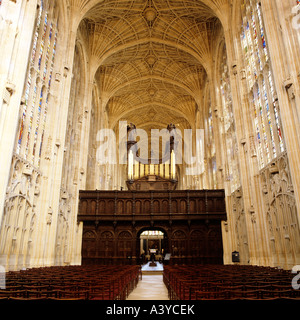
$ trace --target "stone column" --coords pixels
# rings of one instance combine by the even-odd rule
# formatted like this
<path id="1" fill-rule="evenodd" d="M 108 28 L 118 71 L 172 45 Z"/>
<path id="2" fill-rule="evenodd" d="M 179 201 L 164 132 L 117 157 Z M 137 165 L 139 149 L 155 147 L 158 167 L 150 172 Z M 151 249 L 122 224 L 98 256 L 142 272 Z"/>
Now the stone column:
<path id="1" fill-rule="evenodd" d="M 247 126 L 248 119 L 245 116 L 243 112 L 245 106 L 243 106 L 241 97 L 243 92 L 241 87 L 239 71 L 241 67 L 241 63 L 239 61 L 239 47 L 234 45 L 237 43 L 236 38 L 240 35 L 233 35 L 230 29 L 224 29 L 226 43 L 228 67 L 230 71 L 230 79 L 232 96 L 233 110 L 236 126 L 236 136 L 238 147 L 238 153 L 240 173 L 240 178 L 241 182 L 245 215 L 245 221 L 247 230 L 247 234 L 243 235 L 247 238 L 247 244 L 249 252 L 249 258 L 244 257 L 244 261 L 254 264 L 256 263 L 256 251 L 257 241 L 249 212 L 249 208 L 251 207 L 251 195 L 249 169 L 244 147 L 245 132 L 244 131 Z M 231 232 L 235 232 L 234 228 Z"/>
<path id="2" fill-rule="evenodd" d="M 60 208 L 59 209 L 60 202 L 63 164 L 68 114 L 68 110 L 72 77 L 72 70 L 77 29 L 76 15 L 74 14 L 71 21 L 65 23 L 64 29 L 62 25 L 58 34 L 58 44 L 55 68 L 54 72 L 55 76 L 51 87 L 50 98 L 51 100 L 49 110 L 48 121 L 46 127 L 45 136 L 49 139 L 44 143 L 49 143 L 48 148 L 41 161 L 41 169 L 43 173 L 41 191 L 41 199 L 39 206 L 40 215 L 37 228 L 39 232 L 35 234 L 34 242 L 35 246 L 34 255 L 35 265 L 53 265 L 55 260 L 55 253 L 57 233 L 57 226 Z"/>
<path id="3" fill-rule="evenodd" d="M 78 182 L 76 186 L 74 186 L 74 191 L 72 200 L 71 205 L 72 206 L 68 238 L 68 250 L 70 258 L 68 259 L 73 262 L 75 257 L 80 257 L 81 251 L 81 245 L 76 245 L 81 243 L 82 230 L 83 224 L 77 224 L 78 202 L 79 190 L 85 189 L 86 183 L 86 178 L 88 159 L 88 152 L 90 132 L 91 114 L 92 101 L 93 81 L 90 80 L 86 81 L 84 96 L 81 101 L 86 101 L 81 109 L 82 124 L 79 141 L 80 141 L 79 147 L 77 145 L 79 157 L 76 164 L 79 169 L 77 172 L 77 176 L 76 178 Z M 86 77 L 88 77 L 89 72 L 86 70 Z"/>

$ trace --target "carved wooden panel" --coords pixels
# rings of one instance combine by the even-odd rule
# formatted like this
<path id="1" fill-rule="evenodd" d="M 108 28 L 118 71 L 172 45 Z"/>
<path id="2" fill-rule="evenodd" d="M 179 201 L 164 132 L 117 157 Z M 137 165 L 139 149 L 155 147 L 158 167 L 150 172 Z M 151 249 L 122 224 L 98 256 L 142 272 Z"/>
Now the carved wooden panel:
<path id="1" fill-rule="evenodd" d="M 139 263 L 141 254 L 139 234 L 146 229 L 158 229 L 163 231 L 165 235 L 163 242 L 165 253 L 171 253 L 171 263 L 222 263 L 223 257 L 221 226 L 221 220 L 226 219 L 224 190 L 216 190 L 188 191 L 183 190 L 179 191 L 156 192 L 106 191 L 84 191 L 80 193 L 79 214 L 78 219 L 83 222 L 82 264 L 97 263 L 112 264 Z"/>
<path id="2" fill-rule="evenodd" d="M 209 214 L 219 218 L 225 219 L 226 215 L 224 194 L 224 190 L 203 190 L 199 191 L 170 191 L 166 192 L 156 191 L 149 191 L 145 192 L 141 191 L 80 191 L 79 216 L 79 220 L 84 220 L 91 216 L 111 215 L 114 214 L 120 215 L 143 214 Z"/>
<path id="3" fill-rule="evenodd" d="M 165 236 L 162 242 L 162 247 L 165 253 L 171 253 L 171 264 L 182 263 L 196 263 L 207 264 L 205 263 L 218 264 L 223 262 L 223 256 L 222 239 L 220 222 L 215 221 L 211 224 L 207 224 L 203 221 L 195 222 L 190 226 L 184 221 L 178 222 L 173 226 L 163 222 L 157 223 L 153 226 L 148 222 L 136 222 L 134 227 L 130 221 L 126 224 L 111 226 L 113 225 L 84 225 L 84 229 L 82 251 L 82 264 L 96 263 L 105 264 L 116 264 L 139 263 L 141 258 L 139 233 L 146 228 L 149 229 L 158 228 L 164 232 Z M 152 243 L 149 243 L 149 249 Z"/>

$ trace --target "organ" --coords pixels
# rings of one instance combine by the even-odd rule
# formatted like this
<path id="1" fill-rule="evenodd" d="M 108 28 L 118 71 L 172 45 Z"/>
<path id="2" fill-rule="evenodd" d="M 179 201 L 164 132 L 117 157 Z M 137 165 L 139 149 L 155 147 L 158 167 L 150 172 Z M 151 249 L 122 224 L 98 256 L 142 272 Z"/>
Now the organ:
<path id="1" fill-rule="evenodd" d="M 176 160 L 174 148 L 174 136 L 170 135 L 170 142 L 168 140 L 167 153 L 159 159 L 142 159 L 137 155 L 138 151 L 137 148 L 133 148 L 136 144 L 136 140 L 131 140 L 134 134 L 129 135 L 129 139 L 127 142 L 127 179 L 126 183 L 129 190 L 175 190 L 177 186 L 176 167 Z M 135 126 L 131 124 L 127 129 L 129 133 L 135 130 Z M 170 133 L 175 128 L 174 125 L 170 124 L 167 129 Z"/>

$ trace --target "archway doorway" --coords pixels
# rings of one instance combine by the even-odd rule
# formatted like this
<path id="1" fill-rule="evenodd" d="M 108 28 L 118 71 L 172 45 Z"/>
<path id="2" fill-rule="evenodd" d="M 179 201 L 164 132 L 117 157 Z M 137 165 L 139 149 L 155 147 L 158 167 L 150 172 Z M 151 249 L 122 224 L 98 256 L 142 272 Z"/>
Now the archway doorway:
<path id="1" fill-rule="evenodd" d="M 139 249 L 141 261 L 142 265 L 150 262 L 155 261 L 162 263 L 164 260 L 165 255 L 168 251 L 169 246 L 167 232 L 161 228 L 143 228 L 138 234 Z"/>

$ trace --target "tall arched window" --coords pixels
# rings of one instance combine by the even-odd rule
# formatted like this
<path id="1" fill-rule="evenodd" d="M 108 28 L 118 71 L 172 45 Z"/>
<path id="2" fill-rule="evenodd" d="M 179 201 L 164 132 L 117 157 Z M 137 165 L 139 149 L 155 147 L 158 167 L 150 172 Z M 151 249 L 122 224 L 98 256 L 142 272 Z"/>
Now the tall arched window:
<path id="1" fill-rule="evenodd" d="M 231 193 L 235 191 L 240 185 L 240 178 L 238 158 L 237 149 L 237 144 L 235 123 L 233 113 L 231 90 L 228 68 L 227 61 L 226 49 L 224 45 L 222 59 L 220 67 L 220 90 L 222 106 L 223 122 L 223 131 L 225 143 L 226 153 L 225 167 L 226 173 L 226 179 L 230 184 L 230 189 Z"/>
<path id="2" fill-rule="evenodd" d="M 16 153 L 23 157 L 39 168 L 44 135 L 46 119 L 47 119 L 49 94 L 51 85 L 54 62 L 56 53 L 57 37 L 57 20 L 56 1 L 49 1 L 41 0 L 38 10 L 36 20 L 36 25 L 34 33 L 32 47 L 28 69 L 27 79 L 24 90 L 24 97 L 22 101 L 21 110 L 19 131 L 17 139 Z"/>
<path id="3" fill-rule="evenodd" d="M 241 39 L 242 51 L 245 63 L 245 68 L 248 88 L 250 96 L 250 100 L 252 100 L 252 109 L 251 113 L 253 122 L 253 127 L 256 137 L 257 154 L 260 168 L 262 168 L 275 158 L 285 150 L 277 96 L 274 84 L 267 42 L 263 21 L 260 2 L 256 0 L 242 0 L 242 30 Z"/>

